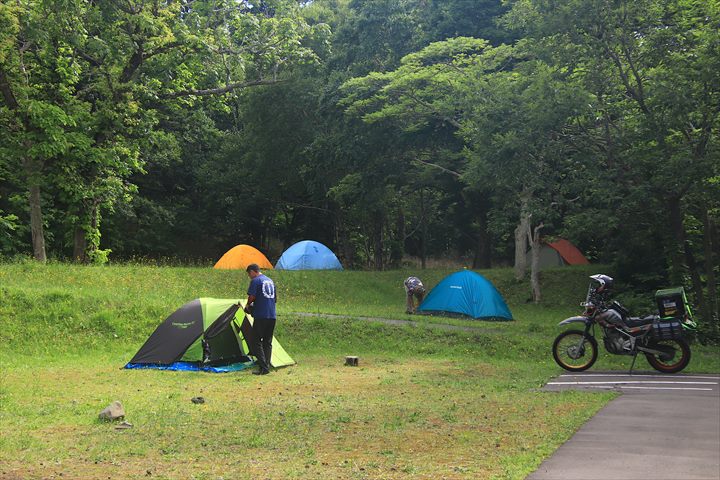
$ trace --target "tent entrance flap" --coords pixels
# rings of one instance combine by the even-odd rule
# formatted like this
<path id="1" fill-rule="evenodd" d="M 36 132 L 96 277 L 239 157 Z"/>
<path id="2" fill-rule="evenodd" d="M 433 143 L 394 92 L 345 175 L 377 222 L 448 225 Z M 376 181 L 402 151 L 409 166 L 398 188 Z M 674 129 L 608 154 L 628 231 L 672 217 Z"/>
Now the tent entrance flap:
<path id="1" fill-rule="evenodd" d="M 199 337 L 185 352 L 180 361 L 187 362 L 222 363 L 226 363 L 234 361 L 247 361 L 247 353 L 242 348 L 234 331 L 229 327 L 210 338 L 203 336 Z"/>

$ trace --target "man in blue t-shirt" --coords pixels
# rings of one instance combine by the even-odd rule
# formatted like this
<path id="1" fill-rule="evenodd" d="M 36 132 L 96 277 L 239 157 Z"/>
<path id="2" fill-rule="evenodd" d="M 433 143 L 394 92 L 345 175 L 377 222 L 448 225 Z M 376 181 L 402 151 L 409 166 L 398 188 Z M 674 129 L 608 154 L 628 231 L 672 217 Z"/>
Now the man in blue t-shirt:
<path id="1" fill-rule="evenodd" d="M 258 264 L 250 264 L 246 270 L 251 281 L 247 292 L 248 296 L 245 312 L 251 314 L 254 319 L 253 329 L 254 339 L 253 351 L 257 359 L 259 369 L 252 374 L 264 375 L 270 373 L 273 334 L 276 322 L 276 305 L 277 297 L 274 282 L 268 277 L 261 273 Z"/>

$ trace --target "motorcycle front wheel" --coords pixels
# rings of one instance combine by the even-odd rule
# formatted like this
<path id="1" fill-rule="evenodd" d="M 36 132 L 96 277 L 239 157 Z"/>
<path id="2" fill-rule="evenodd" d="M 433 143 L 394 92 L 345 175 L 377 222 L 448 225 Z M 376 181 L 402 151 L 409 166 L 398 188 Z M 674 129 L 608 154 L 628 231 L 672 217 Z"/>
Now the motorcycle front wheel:
<path id="1" fill-rule="evenodd" d="M 554 359 L 559 366 L 566 370 L 576 372 L 583 371 L 591 367 L 597 359 L 598 353 L 598 346 L 596 340 L 592 337 L 586 337 L 583 331 L 577 330 L 567 330 L 559 335 L 554 341 L 552 349 Z"/>
<path id="2" fill-rule="evenodd" d="M 659 372 L 666 373 L 676 373 L 681 371 L 689 364 L 691 356 L 691 351 L 687 342 L 682 339 L 675 339 L 671 340 L 661 340 L 653 341 L 647 347 L 667 352 L 660 355 L 657 354 L 645 353 L 647 359 L 650 365 Z"/>

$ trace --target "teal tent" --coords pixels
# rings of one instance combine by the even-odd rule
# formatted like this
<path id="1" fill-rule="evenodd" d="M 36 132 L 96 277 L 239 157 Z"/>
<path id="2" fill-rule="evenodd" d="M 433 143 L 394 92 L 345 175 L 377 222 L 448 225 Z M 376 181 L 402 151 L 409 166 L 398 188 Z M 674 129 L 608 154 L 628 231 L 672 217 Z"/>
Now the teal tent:
<path id="1" fill-rule="evenodd" d="M 512 315 L 504 300 L 493 284 L 481 275 L 468 270 L 464 270 L 447 276 L 436 286 L 430 292 L 417 310 L 419 313 L 445 315 L 454 315 L 467 316 L 475 319 L 488 318 L 512 320 Z"/>

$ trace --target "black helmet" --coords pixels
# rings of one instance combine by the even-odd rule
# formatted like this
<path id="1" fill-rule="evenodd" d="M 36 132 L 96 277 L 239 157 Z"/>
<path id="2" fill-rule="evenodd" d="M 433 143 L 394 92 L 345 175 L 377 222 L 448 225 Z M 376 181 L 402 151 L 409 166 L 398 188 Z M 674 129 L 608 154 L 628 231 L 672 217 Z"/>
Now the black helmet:
<path id="1" fill-rule="evenodd" d="M 595 289 L 595 293 L 607 293 L 612 288 L 613 284 L 613 278 L 603 274 L 596 274 L 589 277 L 598 283 L 598 285 Z"/>

